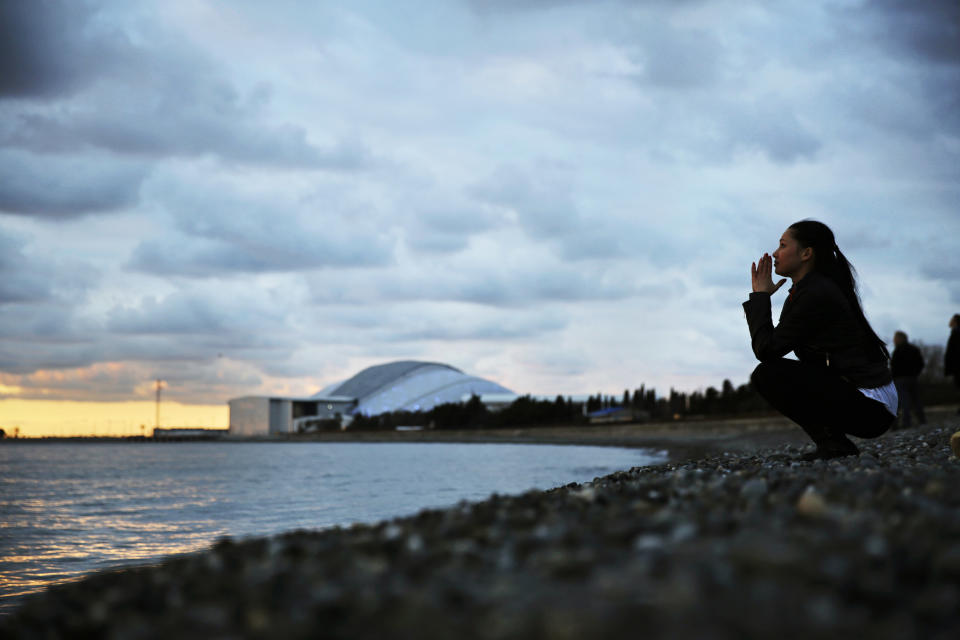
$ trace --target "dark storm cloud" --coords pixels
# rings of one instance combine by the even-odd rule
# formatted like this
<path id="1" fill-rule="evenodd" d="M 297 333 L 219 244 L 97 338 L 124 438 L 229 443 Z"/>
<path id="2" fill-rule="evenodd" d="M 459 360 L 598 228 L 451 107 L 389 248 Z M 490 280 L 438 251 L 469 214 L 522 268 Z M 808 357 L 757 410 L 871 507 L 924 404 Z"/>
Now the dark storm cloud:
<path id="1" fill-rule="evenodd" d="M 888 20 L 884 31 L 887 41 L 895 45 L 902 51 L 927 62 L 951 66 L 960 66 L 960 4 L 954 0 L 873 0 L 862 9 L 867 10 L 878 10 L 887 14 Z"/>
<path id="2" fill-rule="evenodd" d="M 954 0 L 874 0 L 854 9 L 836 9 L 836 15 L 857 26 L 855 34 L 849 36 L 852 40 L 894 62 L 895 76 L 889 71 L 855 87 L 861 94 L 853 96 L 859 115 L 879 127 L 901 132 L 909 137 L 932 139 L 944 132 L 960 136 L 960 4 Z"/>
<path id="3" fill-rule="evenodd" d="M 105 34 L 81 35 L 80 27 L 88 24 L 94 13 L 87 3 L 82 1 L 30 0 L 4 0 L 0 5 L 0 98 L 46 98 L 68 94 L 86 85 L 101 70 L 101 60 L 120 49 L 121 41 L 117 41 Z"/>
<path id="4" fill-rule="evenodd" d="M 121 163 L 111 158 L 92 156 L 44 156 L 18 151 L 0 151 L 0 212 L 54 219 L 61 219 L 97 213 L 114 211 L 137 204 L 140 186 L 148 171 L 138 163 Z"/>
<path id="5" fill-rule="evenodd" d="M 0 39 L 0 47 L 8 50 L 0 58 L 0 96 L 36 98 L 29 102 L 6 105 L 0 130 L 0 145 L 45 152 L 84 151 L 92 147 L 124 155 L 153 157 L 214 155 L 232 163 L 351 171 L 369 165 L 373 155 L 359 139 L 329 134 L 321 144 L 310 140 L 306 129 L 291 122 L 271 120 L 265 111 L 272 98 L 269 86 L 262 83 L 243 93 L 226 80 L 221 66 L 184 39 L 155 28 L 140 28 L 136 42 L 126 37 L 121 26 L 107 27 L 87 5 L 50 2 L 13 2 L 2 5 L 11 22 L 0 28 L 14 32 L 8 40 Z M 60 102 L 55 99 L 82 91 L 83 100 Z"/>

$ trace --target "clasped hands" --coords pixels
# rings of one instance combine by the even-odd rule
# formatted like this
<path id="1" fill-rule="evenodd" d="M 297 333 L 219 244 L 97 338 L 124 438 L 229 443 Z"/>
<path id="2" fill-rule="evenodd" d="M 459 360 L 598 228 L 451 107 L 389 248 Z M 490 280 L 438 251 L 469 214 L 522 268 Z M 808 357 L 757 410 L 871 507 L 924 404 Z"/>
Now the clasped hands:
<path id="1" fill-rule="evenodd" d="M 774 293 L 787 281 L 786 277 L 775 284 L 772 279 L 773 267 L 773 260 L 771 256 L 765 253 L 756 263 L 752 263 L 751 268 L 751 275 L 753 292 L 762 292 L 770 294 Z"/>

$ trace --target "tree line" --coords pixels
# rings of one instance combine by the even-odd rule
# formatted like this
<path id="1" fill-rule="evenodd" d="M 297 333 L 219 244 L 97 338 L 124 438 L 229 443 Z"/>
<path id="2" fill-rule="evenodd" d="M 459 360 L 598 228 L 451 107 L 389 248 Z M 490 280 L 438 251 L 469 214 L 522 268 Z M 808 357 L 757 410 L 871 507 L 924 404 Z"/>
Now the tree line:
<path id="1" fill-rule="evenodd" d="M 613 408 L 634 422 L 760 416 L 769 415 L 775 412 L 749 383 L 736 386 L 726 378 L 717 389 L 712 386 L 688 393 L 671 388 L 667 395 L 659 395 L 655 388 L 642 385 L 638 388 L 624 390 L 622 395 L 595 394 L 582 403 L 560 395 L 553 400 L 537 399 L 528 395 L 519 397 L 503 409 L 491 412 L 476 395 L 464 403 L 450 403 L 438 405 L 428 411 L 398 411 L 371 416 L 356 414 L 349 425 L 349 430 L 392 430 L 404 426 L 419 426 L 435 429 L 467 429 L 551 426 L 588 424 L 593 413 Z M 953 386 L 942 375 L 943 346 L 915 343 L 921 350 L 927 365 L 919 380 L 924 403 L 930 405 L 955 401 Z M 321 430 L 340 428 L 341 420 L 327 420 L 312 426 Z"/>
<path id="2" fill-rule="evenodd" d="M 764 400 L 746 384 L 736 387 L 728 380 L 724 380 L 720 390 L 710 387 L 703 392 L 684 393 L 671 389 L 667 396 L 659 396 L 655 389 L 642 386 L 632 391 L 626 389 L 621 396 L 597 394 L 580 403 L 560 394 L 552 400 L 534 398 L 529 395 L 521 396 L 502 409 L 493 411 L 487 408 L 478 396 L 472 396 L 466 403 L 447 403 L 438 405 L 427 411 L 398 411 L 369 416 L 361 414 L 355 415 L 349 425 L 349 430 L 391 430 L 404 426 L 421 426 L 434 429 L 463 429 L 525 427 L 586 424 L 590 422 L 590 414 L 607 409 L 624 411 L 632 421 L 671 420 L 708 416 L 715 417 L 754 414 L 761 415 L 770 411 Z M 329 424 L 330 429 L 338 425 Z"/>

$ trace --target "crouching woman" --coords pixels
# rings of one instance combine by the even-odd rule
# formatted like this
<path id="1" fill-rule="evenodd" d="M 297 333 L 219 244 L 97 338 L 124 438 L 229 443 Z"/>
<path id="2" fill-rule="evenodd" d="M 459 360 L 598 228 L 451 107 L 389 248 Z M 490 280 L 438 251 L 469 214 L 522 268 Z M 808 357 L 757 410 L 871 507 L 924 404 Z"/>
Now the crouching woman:
<path id="1" fill-rule="evenodd" d="M 760 362 L 750 378 L 754 389 L 776 409 L 802 427 L 816 445 L 816 449 L 801 456 L 805 460 L 826 459 L 859 454 L 859 449 L 846 435 L 868 438 L 876 437 L 887 431 L 896 418 L 898 399 L 889 366 L 889 354 L 885 345 L 871 327 L 865 316 L 858 296 L 854 270 L 836 244 L 833 232 L 822 222 L 806 220 L 791 225 L 781 237 L 779 247 L 772 256 L 765 254 L 751 266 L 752 292 L 743 306 L 750 330 L 753 351 Z M 793 280 L 777 326 L 773 325 L 771 317 L 771 297 L 788 279 Z M 785 278 L 774 284 L 771 271 Z M 799 360 L 783 358 L 792 350 Z"/>

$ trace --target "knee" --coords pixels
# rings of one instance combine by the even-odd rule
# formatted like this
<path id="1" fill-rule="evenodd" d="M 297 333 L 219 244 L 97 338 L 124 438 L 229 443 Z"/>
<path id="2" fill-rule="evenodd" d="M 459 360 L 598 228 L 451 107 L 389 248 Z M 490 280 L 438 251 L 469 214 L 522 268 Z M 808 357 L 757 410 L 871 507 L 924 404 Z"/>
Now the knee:
<path id="1" fill-rule="evenodd" d="M 762 362 L 752 371 L 750 378 L 751 385 L 757 390 L 760 391 L 766 387 L 771 377 L 771 366 L 767 363 Z"/>
<path id="2" fill-rule="evenodd" d="M 789 366 L 790 362 L 781 359 L 761 362 L 754 370 L 749 379 L 754 390 L 768 400 L 774 395 L 778 395 L 791 378 L 792 371 Z"/>

